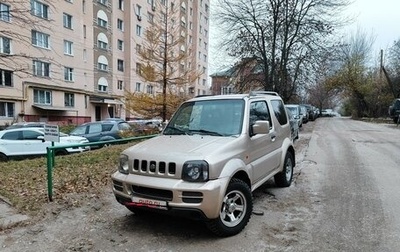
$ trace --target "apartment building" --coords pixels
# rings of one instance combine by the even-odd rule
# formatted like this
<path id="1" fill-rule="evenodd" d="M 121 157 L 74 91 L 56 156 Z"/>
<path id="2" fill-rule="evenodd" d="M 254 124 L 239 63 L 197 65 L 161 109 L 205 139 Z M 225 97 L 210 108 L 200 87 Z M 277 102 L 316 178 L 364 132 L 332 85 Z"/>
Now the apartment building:
<path id="1" fill-rule="evenodd" d="M 58 0 L 0 1 L 0 126 L 19 121 L 42 121 L 61 124 L 79 124 L 84 122 L 101 120 L 111 117 L 117 117 L 129 120 L 133 116 L 124 109 L 124 91 L 156 94 L 162 87 L 153 83 L 148 83 L 141 78 L 138 73 L 139 60 L 137 52 L 143 42 L 145 29 L 151 29 L 156 13 L 163 10 L 159 6 L 172 5 L 179 8 L 179 17 L 182 29 L 180 36 L 185 36 L 187 43 L 186 51 L 191 55 L 185 67 L 201 70 L 202 74 L 195 82 L 186 84 L 182 89 L 187 94 L 194 96 L 208 93 L 207 77 L 209 13 L 209 0 L 140 0 L 136 1 L 120 0 Z"/>

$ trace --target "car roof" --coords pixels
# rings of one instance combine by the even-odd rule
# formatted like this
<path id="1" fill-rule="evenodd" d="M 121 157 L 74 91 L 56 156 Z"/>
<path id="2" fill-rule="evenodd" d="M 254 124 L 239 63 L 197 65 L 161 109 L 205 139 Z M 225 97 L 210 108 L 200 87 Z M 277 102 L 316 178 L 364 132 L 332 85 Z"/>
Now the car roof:
<path id="1" fill-rule="evenodd" d="M 217 95 L 201 95 L 191 99 L 188 101 L 198 101 L 213 100 L 232 99 L 241 99 L 259 97 L 275 97 L 280 98 L 280 97 L 277 92 L 267 91 L 253 91 L 247 94 L 237 94 Z"/>

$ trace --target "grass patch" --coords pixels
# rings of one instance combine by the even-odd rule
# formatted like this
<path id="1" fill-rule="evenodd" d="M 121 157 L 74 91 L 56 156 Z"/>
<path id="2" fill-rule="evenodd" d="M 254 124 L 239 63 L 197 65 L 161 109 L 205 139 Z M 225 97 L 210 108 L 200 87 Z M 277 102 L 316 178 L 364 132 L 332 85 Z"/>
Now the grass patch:
<path id="1" fill-rule="evenodd" d="M 118 159 L 121 152 L 128 147 L 134 145 L 135 141 L 125 144 L 112 146 L 82 153 L 55 157 L 55 166 L 53 172 L 53 202 L 63 207 L 79 206 L 86 198 L 98 196 L 102 193 L 105 186 L 111 186 L 111 180 L 110 175 L 117 170 Z M 48 204 L 47 177 L 47 172 L 46 157 L 31 159 L 17 161 L 11 161 L 4 163 L 0 163 L 0 195 L 6 197 L 9 201 L 19 212 L 33 216 L 39 212 Z"/>

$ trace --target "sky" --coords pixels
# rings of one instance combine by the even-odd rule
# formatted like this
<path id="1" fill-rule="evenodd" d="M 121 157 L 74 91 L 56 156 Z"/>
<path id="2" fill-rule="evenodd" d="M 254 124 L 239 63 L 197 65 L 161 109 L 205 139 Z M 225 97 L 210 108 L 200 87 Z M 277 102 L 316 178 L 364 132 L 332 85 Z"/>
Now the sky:
<path id="1" fill-rule="evenodd" d="M 379 55 L 381 49 L 386 51 L 395 41 L 400 39 L 400 0 L 353 0 L 353 2 L 347 9 L 344 14 L 346 16 L 350 16 L 354 18 L 354 22 L 348 25 L 345 29 L 345 33 L 355 33 L 357 29 L 361 29 L 365 33 L 375 38 L 372 55 L 374 58 Z M 222 52 L 216 49 L 213 45 L 217 42 L 215 38 L 218 37 L 218 32 L 211 25 L 210 30 L 210 38 L 211 52 L 209 66 L 210 74 L 217 72 L 224 68 L 223 65 L 232 65 L 234 62 L 226 62 L 230 60 L 224 56 Z M 216 0 L 211 0 L 211 8 L 214 1 Z"/>
<path id="2" fill-rule="evenodd" d="M 385 50 L 389 48 L 394 42 L 396 40 L 400 39 L 400 0 L 355 0 L 348 8 L 348 14 L 354 17 L 356 21 L 347 27 L 352 31 L 356 31 L 358 27 L 368 34 L 370 34 L 375 37 L 374 50 L 378 51 L 382 49 Z"/>

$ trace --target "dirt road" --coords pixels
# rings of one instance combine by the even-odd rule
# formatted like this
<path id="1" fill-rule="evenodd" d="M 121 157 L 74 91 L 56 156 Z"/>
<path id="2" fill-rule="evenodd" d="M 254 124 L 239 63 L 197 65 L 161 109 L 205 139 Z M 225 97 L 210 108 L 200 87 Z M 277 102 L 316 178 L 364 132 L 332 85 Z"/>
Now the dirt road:
<path id="1" fill-rule="evenodd" d="M 399 130 L 391 125 L 378 125 L 337 118 L 321 118 L 303 126 L 299 141 L 295 142 L 296 154 L 295 182 L 288 188 L 276 188 L 271 180 L 261 188 L 254 192 L 254 213 L 247 227 L 238 235 L 224 239 L 213 237 L 201 223 L 189 220 L 151 214 L 136 216 L 115 201 L 110 188 L 106 188 L 103 196 L 99 198 L 92 197 L 84 207 L 68 210 L 50 209 L 46 218 L 36 224 L 4 231 L 0 235 L 0 250 L 5 252 L 12 251 L 396 251 L 400 243 L 400 219 L 394 214 L 400 212 L 400 196 L 393 195 L 395 190 L 399 191 L 400 168 L 396 167 L 400 162 L 398 153 L 400 149 Z"/>

